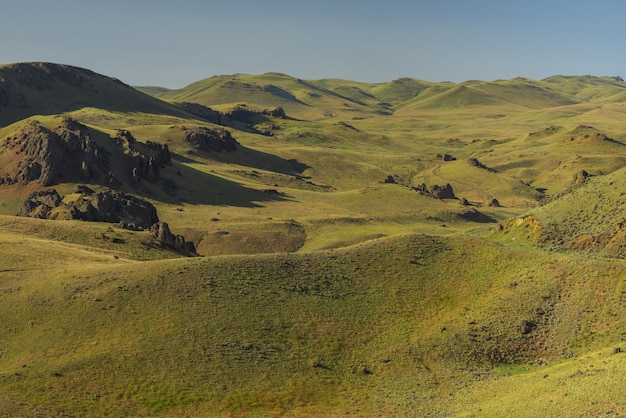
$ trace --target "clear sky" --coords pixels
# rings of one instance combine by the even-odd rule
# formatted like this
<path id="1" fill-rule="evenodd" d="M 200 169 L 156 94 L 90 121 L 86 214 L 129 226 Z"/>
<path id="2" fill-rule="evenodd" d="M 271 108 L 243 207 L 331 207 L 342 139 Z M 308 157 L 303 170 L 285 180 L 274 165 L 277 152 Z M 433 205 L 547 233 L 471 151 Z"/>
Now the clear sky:
<path id="1" fill-rule="evenodd" d="M 626 77 L 626 0 L 382 0 L 319 0 L 313 1 L 283 0 L 3 0 L 0 4 L 0 64 L 28 61 L 45 61 L 75 65 L 118 78 L 131 85 L 154 85 L 177 88 L 213 75 L 240 73 L 258 74 L 271 71 L 283 72 L 304 79 L 339 78 L 371 82 L 389 81 L 401 77 L 410 77 L 432 81 L 496 80 L 521 76 L 538 79 L 554 75 L 606 75 Z"/>

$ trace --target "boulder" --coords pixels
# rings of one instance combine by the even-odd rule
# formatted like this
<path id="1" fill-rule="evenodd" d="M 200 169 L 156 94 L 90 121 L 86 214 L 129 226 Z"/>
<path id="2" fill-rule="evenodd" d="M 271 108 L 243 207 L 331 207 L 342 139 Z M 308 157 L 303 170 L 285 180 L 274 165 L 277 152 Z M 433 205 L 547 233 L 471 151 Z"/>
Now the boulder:
<path id="1" fill-rule="evenodd" d="M 156 209 L 152 204 L 135 196 L 112 190 L 89 194 L 84 194 L 69 204 L 65 205 L 67 210 L 71 215 L 71 219 L 78 219 L 87 221 L 116 223 L 123 222 L 127 224 L 132 224 L 146 229 L 155 223 L 159 221 Z"/>
<path id="2" fill-rule="evenodd" d="M 46 219 L 52 209 L 61 205 L 61 198 L 55 189 L 43 190 L 34 192 L 24 201 L 19 216 Z"/>
<path id="3" fill-rule="evenodd" d="M 520 324 L 520 332 L 525 335 L 531 333 L 537 326 L 534 322 L 526 320 L 522 320 Z"/>
<path id="4" fill-rule="evenodd" d="M 197 127 L 193 128 L 185 128 L 185 135 L 184 139 L 195 148 L 205 152 L 213 151 L 220 152 L 224 151 L 231 152 L 236 151 L 238 143 L 231 135 L 229 131 L 219 128 L 215 129 L 211 129 L 204 127 Z"/>
<path id="5" fill-rule="evenodd" d="M 584 170 L 581 170 L 575 174 L 573 180 L 574 184 L 579 185 L 585 183 L 590 176 L 588 172 Z"/>
<path id="6" fill-rule="evenodd" d="M 150 227 L 150 237 L 157 246 L 173 250 L 187 256 L 197 255 L 195 247 L 192 242 L 186 242 L 185 238 L 181 235 L 175 235 L 171 232 L 167 223 L 163 222 L 157 222 Z"/>

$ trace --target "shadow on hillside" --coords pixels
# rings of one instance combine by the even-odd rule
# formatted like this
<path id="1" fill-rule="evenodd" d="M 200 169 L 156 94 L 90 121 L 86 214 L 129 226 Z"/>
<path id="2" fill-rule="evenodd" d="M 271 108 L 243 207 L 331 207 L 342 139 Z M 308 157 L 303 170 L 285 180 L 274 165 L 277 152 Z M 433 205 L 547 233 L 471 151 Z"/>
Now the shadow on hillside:
<path id="1" fill-rule="evenodd" d="M 247 187 L 235 182 L 210 173 L 205 172 L 181 163 L 195 163 L 196 161 L 177 154 L 172 154 L 174 165 L 165 176 L 176 183 L 176 190 L 167 190 L 159 186 L 158 182 L 154 184 L 146 184 L 132 191 L 133 193 L 174 205 L 183 203 L 203 205 L 231 206 L 252 208 L 262 207 L 264 202 L 289 200 L 289 196 L 274 189 L 264 189 L 260 190 Z"/>
<path id="2" fill-rule="evenodd" d="M 184 163 L 196 163 L 200 162 L 207 163 L 216 162 L 228 164 L 235 164 L 248 167 L 252 169 L 258 169 L 286 175 L 300 175 L 311 166 L 293 159 L 288 160 L 275 155 L 239 145 L 237 150 L 233 152 L 216 152 L 195 150 L 187 152 L 187 155 L 177 154 L 172 154 L 175 159 Z"/>

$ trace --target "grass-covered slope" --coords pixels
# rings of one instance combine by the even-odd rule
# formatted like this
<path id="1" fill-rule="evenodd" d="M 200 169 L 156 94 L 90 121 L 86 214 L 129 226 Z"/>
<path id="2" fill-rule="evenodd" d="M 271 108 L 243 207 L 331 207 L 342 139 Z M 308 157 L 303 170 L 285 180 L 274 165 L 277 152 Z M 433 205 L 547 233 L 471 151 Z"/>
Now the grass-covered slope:
<path id="1" fill-rule="evenodd" d="M 448 416 L 589 416 L 626 414 L 621 392 L 626 361 L 621 353 L 626 318 L 623 314 L 625 149 L 624 83 L 610 78 L 557 76 L 541 81 L 525 79 L 434 83 L 406 78 L 376 84 L 337 79 L 306 81 L 277 73 L 212 77 L 175 91 L 153 87 L 140 90 L 166 100 L 149 97 L 107 77 L 71 67 L 48 64 L 20 64 L 0 67 L 0 173 L 19 171 L 26 148 L 34 126 L 62 134 L 80 122 L 83 140 L 110 154 L 110 170 L 120 181 L 120 190 L 141 196 L 155 205 L 160 219 L 195 245 L 202 258 L 184 258 L 156 246 L 145 231 L 129 231 L 112 224 L 15 218 L 25 197 L 43 186 L 35 181 L 0 185 L 0 416 Z M 135 159 L 154 156 L 167 144 L 172 163 L 159 168 L 159 177 L 134 178 Z M 51 185 L 70 200 L 79 182 L 101 191 L 104 182 L 68 175 Z M 432 191 L 443 189 L 455 194 L 441 199 Z M 209 135 L 201 148 L 196 133 Z"/>
<path id="2" fill-rule="evenodd" d="M 179 116 L 189 116 L 178 108 L 139 92 L 118 80 L 98 74 L 86 69 L 65 65 L 49 63 L 20 63 L 0 66 L 0 126 L 4 126 L 22 119 L 35 115 L 52 115 L 77 110 L 86 107 L 93 107 L 109 111 L 128 112 L 138 112 Z"/>
<path id="3" fill-rule="evenodd" d="M 237 256 L 131 263 L 103 254 L 75 261 L 51 251 L 55 243 L 43 240 L 36 249 L 27 239 L 2 236 L 4 245 L 14 256 L 2 259 L 2 289 L 0 306 L 2 354 L 0 361 L 0 412 L 18 411 L 21 416 L 76 414 L 83 416 L 214 416 L 235 415 L 338 416 L 350 413 L 362 416 L 443 414 L 475 411 L 493 395 L 492 381 L 514 371 L 506 380 L 512 402 L 520 402 L 514 386 L 543 372 L 556 382 L 569 380 L 566 371 L 590 367 L 584 356 L 591 350 L 601 350 L 601 356 L 611 360 L 609 349 L 619 345 L 623 319 L 619 314 L 621 297 L 610 289 L 621 288 L 625 270 L 621 263 L 598 261 L 519 248 L 508 249 L 477 238 L 439 238 L 409 235 L 339 250 L 298 255 Z M 611 390 L 593 398 L 597 403 L 571 403 L 567 406 L 546 405 L 550 412 L 594 413 L 618 405 Z M 18 257 L 37 256 L 50 267 L 44 271 L 24 268 Z M 591 375 L 585 380 L 591 389 L 602 383 Z M 610 367 L 623 368 L 622 361 L 615 358 Z"/>
<path id="4" fill-rule="evenodd" d="M 626 201 L 624 197 L 626 186 L 626 169 L 621 169 L 604 176 L 594 176 L 579 180 L 582 184 L 572 184 L 572 190 L 555 200 L 530 212 L 523 217 L 504 222 L 498 229 L 496 237 L 505 239 L 519 239 L 525 235 L 529 240 L 554 249 L 583 251 L 609 257 L 626 258 Z"/>

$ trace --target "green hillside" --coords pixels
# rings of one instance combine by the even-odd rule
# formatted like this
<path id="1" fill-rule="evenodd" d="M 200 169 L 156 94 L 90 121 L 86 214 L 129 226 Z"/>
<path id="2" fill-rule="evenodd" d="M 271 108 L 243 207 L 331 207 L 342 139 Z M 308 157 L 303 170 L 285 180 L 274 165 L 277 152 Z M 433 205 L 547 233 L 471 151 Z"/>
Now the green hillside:
<path id="1" fill-rule="evenodd" d="M 93 107 L 109 111 L 130 112 L 138 112 L 170 115 L 180 117 L 190 117 L 179 109 L 141 93 L 118 80 L 97 74 L 89 70 L 70 66 L 50 63 L 21 63 L 0 66 L 0 127 L 34 115 L 52 115 L 81 109 L 87 107 Z"/>
<path id="2" fill-rule="evenodd" d="M 119 81 L 87 70 L 58 64 L 26 63 L 0 66 L 0 360 L 0 416 L 170 417 L 253 416 L 626 416 L 622 381 L 626 370 L 624 328 L 626 146 L 625 83 L 616 78 L 585 76 L 437 83 L 407 78 L 373 84 L 342 79 L 304 80 L 280 73 L 223 75 L 207 78 L 175 91 L 153 86 L 134 89 Z M 119 221 L 95 222 L 73 215 L 121 210 L 104 199 L 88 209 L 78 204 L 105 193 L 130 195 L 154 208 L 173 234 L 159 241 L 156 230 Z M 173 243 L 192 243 L 199 257 L 184 257 Z"/>

